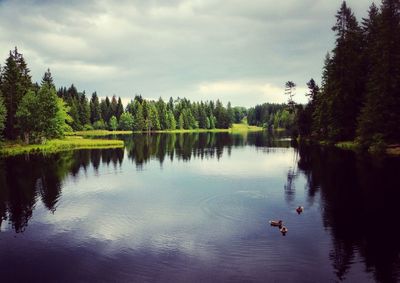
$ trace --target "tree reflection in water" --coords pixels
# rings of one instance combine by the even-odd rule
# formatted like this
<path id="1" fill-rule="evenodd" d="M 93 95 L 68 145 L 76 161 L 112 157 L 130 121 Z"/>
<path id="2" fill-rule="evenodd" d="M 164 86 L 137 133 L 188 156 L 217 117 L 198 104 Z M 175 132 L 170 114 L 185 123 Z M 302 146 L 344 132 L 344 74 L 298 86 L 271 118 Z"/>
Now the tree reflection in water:
<path id="1" fill-rule="evenodd" d="M 144 164 L 152 159 L 157 159 L 162 164 L 166 158 L 188 161 L 192 158 L 221 158 L 225 147 L 230 155 L 230 148 L 234 146 L 253 145 L 258 147 L 273 146 L 275 141 L 266 133 L 254 135 L 231 135 L 227 133 L 220 134 L 214 133 L 198 133 L 196 134 L 169 134 L 135 135 L 125 137 L 125 149 L 101 149 L 69 151 L 50 155 L 42 155 L 38 154 L 17 156 L 0 159 L 0 228 L 2 223 L 8 220 L 15 232 L 19 233 L 25 230 L 37 200 L 41 199 L 46 208 L 54 213 L 61 195 L 63 181 L 68 175 L 75 177 L 82 169 L 85 173 L 89 165 L 93 166 L 97 175 L 100 164 L 113 165 L 116 170 L 123 162 L 125 150 L 127 151 L 127 157 L 135 163 L 139 171 Z"/>
<path id="2" fill-rule="evenodd" d="M 400 195 L 400 183 L 399 179 L 400 159 L 390 158 L 375 160 L 369 157 L 358 156 L 350 152 L 327 148 L 299 145 L 295 150 L 294 160 L 287 174 L 287 182 L 284 188 L 285 199 L 291 206 L 295 192 L 295 181 L 302 173 L 306 180 L 307 206 L 320 205 L 324 229 L 330 232 L 332 244 L 330 253 L 326 255 L 330 260 L 337 277 L 340 281 L 346 279 L 354 262 L 361 259 L 365 265 L 365 270 L 373 272 L 376 281 L 389 282 L 400 279 L 400 244 L 398 240 L 400 236 L 396 225 L 400 215 L 397 205 Z M 231 154 L 233 148 L 250 145 L 263 152 L 272 152 L 282 147 L 287 148 L 291 146 L 290 141 L 277 138 L 265 133 L 257 133 L 240 135 L 209 133 L 169 134 L 135 135 L 125 137 L 125 149 L 109 149 L 81 150 L 48 155 L 18 156 L 0 159 L 0 228 L 8 224 L 17 233 L 25 231 L 38 199 L 51 213 L 57 213 L 57 206 L 61 197 L 64 180 L 68 177 L 73 178 L 91 166 L 97 175 L 101 164 L 112 167 L 116 170 L 120 168 L 125 158 L 134 163 L 138 171 L 151 160 L 158 160 L 161 166 L 168 160 L 179 160 L 187 162 L 193 159 L 219 159 L 224 154 Z"/>
<path id="3" fill-rule="evenodd" d="M 396 282 L 400 277 L 400 261 L 399 257 L 400 251 L 400 232 L 395 227 L 399 218 L 398 201 L 400 197 L 400 183 L 399 178 L 400 162 L 399 158 L 386 158 L 377 160 L 370 156 L 359 156 L 349 151 L 343 151 L 336 149 L 305 146 L 300 146 L 298 150 L 300 157 L 298 164 L 299 170 L 304 173 L 307 179 L 307 190 L 310 203 L 314 202 L 315 195 L 320 191 L 323 222 L 324 227 L 329 230 L 332 236 L 333 247 L 329 255 L 334 269 L 339 280 L 345 279 L 357 253 L 365 263 L 366 270 L 373 271 L 376 280 L 380 282 Z"/>

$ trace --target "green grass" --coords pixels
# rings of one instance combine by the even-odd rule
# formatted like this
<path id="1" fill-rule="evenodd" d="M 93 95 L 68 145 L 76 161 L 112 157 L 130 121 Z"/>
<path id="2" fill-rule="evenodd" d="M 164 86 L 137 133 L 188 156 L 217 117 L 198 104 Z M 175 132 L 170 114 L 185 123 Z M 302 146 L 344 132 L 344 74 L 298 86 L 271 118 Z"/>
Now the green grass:
<path id="1" fill-rule="evenodd" d="M 343 141 L 335 144 L 336 147 L 346 150 L 352 150 L 354 151 L 359 149 L 359 145 L 354 141 Z"/>
<path id="2" fill-rule="evenodd" d="M 249 132 L 260 131 L 264 130 L 262 127 L 252 126 L 242 123 L 238 124 L 233 124 L 231 128 L 227 129 L 186 129 L 166 130 L 162 130 L 150 131 L 153 133 L 189 133 L 210 132 L 231 132 L 235 133 L 242 132 Z M 128 131 L 119 131 L 97 130 L 91 130 L 89 131 L 82 131 L 72 132 L 65 134 L 68 136 L 97 136 L 120 135 L 128 135 L 134 133 L 147 133 L 143 131 L 134 131 L 136 132 Z"/>
<path id="3" fill-rule="evenodd" d="M 77 149 L 109 148 L 120 148 L 124 146 L 124 142 L 120 140 L 91 139 L 86 139 L 82 137 L 77 136 L 71 137 L 72 136 L 62 139 L 58 139 L 50 140 L 42 144 L 33 144 L 29 145 L 13 142 L 6 142 L 0 149 L 0 155 L 5 155 L 9 156 L 14 155 L 29 153 L 52 153 L 62 151 Z"/>
<path id="4" fill-rule="evenodd" d="M 247 124 L 241 123 L 239 124 L 233 124 L 231 128 L 230 129 L 229 128 L 230 132 L 248 132 L 263 131 L 264 129 L 264 128 L 256 126 L 251 126 Z"/>
<path id="5" fill-rule="evenodd" d="M 91 130 L 87 131 L 82 131 L 70 132 L 66 133 L 66 136 L 99 136 L 118 135 L 127 135 L 132 134 L 132 131 L 117 131 L 99 130 Z"/>

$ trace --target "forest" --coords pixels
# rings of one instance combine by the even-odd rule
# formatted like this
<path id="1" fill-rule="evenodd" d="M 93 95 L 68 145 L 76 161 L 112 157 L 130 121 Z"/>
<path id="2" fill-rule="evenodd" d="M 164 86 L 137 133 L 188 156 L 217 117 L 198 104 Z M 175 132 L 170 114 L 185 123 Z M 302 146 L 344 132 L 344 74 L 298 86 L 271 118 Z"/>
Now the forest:
<path id="1" fill-rule="evenodd" d="M 320 88 L 312 78 L 308 83 L 309 93 L 309 102 L 306 106 L 298 105 L 296 115 L 297 129 L 301 137 L 333 143 L 341 141 L 353 141 L 364 150 L 375 151 L 382 151 L 389 145 L 397 145 L 400 141 L 400 13 L 400 1 L 383 0 L 379 7 L 373 4 L 369 7 L 368 16 L 359 22 L 349 6 L 344 1 L 336 15 L 336 23 L 332 29 L 335 33 L 335 47 L 326 56 L 322 73 L 322 80 Z"/>
<path id="2" fill-rule="evenodd" d="M 331 143 L 350 141 L 363 149 L 373 151 L 382 151 L 389 145 L 396 145 L 400 140 L 400 1 L 383 0 L 379 7 L 373 4 L 369 7 L 368 16 L 359 22 L 344 0 L 336 15 L 336 23 L 332 28 L 335 34 L 335 46 L 325 57 L 320 87 L 313 78 L 307 84 L 309 102 L 304 105 L 295 103 L 293 99 L 296 84 L 290 80 L 286 83 L 285 93 L 288 97 L 288 102 L 284 104 L 265 103 L 248 109 L 240 106 L 233 107 L 229 101 L 225 107 L 220 100 L 192 102 L 186 98 L 148 100 L 137 94 L 125 107 L 115 95 L 101 99 L 95 91 L 89 99 L 84 91 L 80 91 L 73 85 L 56 89 L 49 68 L 45 73 L 40 84 L 33 83 L 23 56 L 16 48 L 12 50 L 0 72 L 0 136 L 8 140 L 22 140 L 26 143 L 38 143 L 44 140 L 61 137 L 67 132 L 87 130 L 122 130 L 142 132 L 182 129 L 228 129 L 235 123 L 246 121 L 250 125 L 258 126 L 271 130 L 283 128 L 292 131 L 292 136 L 303 139 Z"/>
<path id="3" fill-rule="evenodd" d="M 225 107 L 220 100 L 215 101 L 193 102 L 185 98 L 170 99 L 165 102 L 161 97 L 156 101 L 144 99 L 141 95 L 137 95 L 124 107 L 120 97 L 113 96 L 100 99 L 96 92 L 92 93 L 91 98 L 87 97 L 85 91 L 79 91 L 73 84 L 69 87 L 61 87 L 57 90 L 51 73 L 49 69 L 44 73 L 41 83 L 33 83 L 30 75 L 30 71 L 22 54 L 16 48 L 10 52 L 5 64 L 0 73 L 0 135 L 7 140 L 23 140 L 26 144 L 40 143 L 46 140 L 63 137 L 65 133 L 74 131 L 97 130 L 120 130 L 142 132 L 182 129 L 226 129 L 231 127 L 233 123 L 240 123 L 248 116 L 250 125 L 269 127 L 288 127 L 288 117 L 285 113 L 285 104 L 272 104 L 258 105 L 254 108 L 232 107 L 229 101 Z"/>

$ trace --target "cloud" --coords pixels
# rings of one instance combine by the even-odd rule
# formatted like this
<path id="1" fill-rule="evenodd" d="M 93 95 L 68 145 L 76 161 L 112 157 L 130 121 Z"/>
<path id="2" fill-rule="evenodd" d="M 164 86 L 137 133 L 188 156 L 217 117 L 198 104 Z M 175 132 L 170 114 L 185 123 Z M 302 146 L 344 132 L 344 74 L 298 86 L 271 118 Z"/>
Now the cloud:
<path id="1" fill-rule="evenodd" d="M 312 0 L 298 1 L 291 0 L 280 2 L 269 0 L 256 0 L 249 2 L 234 0 L 228 2 L 220 0 L 202 1 L 197 0 L 137 1 L 34 1 L 0 1 L 0 58 L 6 58 L 10 49 L 17 45 L 26 58 L 34 80 L 39 81 L 45 70 L 49 67 L 58 86 L 67 86 L 73 83 L 80 89 L 90 93 L 96 90 L 100 96 L 117 94 L 127 100 L 139 93 L 146 97 L 156 97 L 185 96 L 192 100 L 221 98 L 225 103 L 229 100 L 235 105 L 248 105 L 270 101 L 280 101 L 278 91 L 288 79 L 298 83 L 299 91 L 312 76 L 319 82 L 324 55 L 333 45 L 334 36 L 330 29 L 335 21 L 334 15 L 340 4 L 333 1 Z M 359 17 L 366 13 L 370 0 L 348 1 Z"/>
<path id="2" fill-rule="evenodd" d="M 233 99 L 237 101 L 241 98 L 248 97 L 252 99 L 247 102 L 243 102 L 242 105 L 247 106 L 251 106 L 257 103 L 269 102 L 274 103 L 281 103 L 286 102 L 288 97 L 284 95 L 284 86 L 280 87 L 258 81 L 218 81 L 220 82 L 203 83 L 198 86 L 199 97 L 215 99 L 221 99 L 224 101 L 232 100 Z M 298 102 L 303 103 L 305 102 L 305 98 L 304 94 L 308 91 L 304 88 L 297 88 L 297 92 L 299 95 L 295 97 Z"/>

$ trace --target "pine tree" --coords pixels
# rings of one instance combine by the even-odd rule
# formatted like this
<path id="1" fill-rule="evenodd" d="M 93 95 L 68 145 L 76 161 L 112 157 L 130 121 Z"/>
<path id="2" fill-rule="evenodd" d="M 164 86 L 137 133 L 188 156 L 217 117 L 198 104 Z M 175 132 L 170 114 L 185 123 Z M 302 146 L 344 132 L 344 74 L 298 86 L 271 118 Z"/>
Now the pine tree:
<path id="1" fill-rule="evenodd" d="M 365 77 L 363 61 L 363 42 L 362 31 L 353 13 L 344 0 L 336 16 L 337 21 L 332 30 L 336 32 L 336 46 L 333 50 L 330 65 L 330 71 L 328 72 L 330 88 L 325 90 L 324 99 L 327 99 L 328 131 L 328 139 L 333 141 L 354 139 L 357 121 L 364 95 L 364 89 L 365 81 L 362 79 Z"/>
<path id="2" fill-rule="evenodd" d="M 184 120 L 183 113 L 180 113 L 179 118 L 179 126 L 178 124 L 180 130 L 184 129 Z"/>
<path id="3" fill-rule="evenodd" d="M 114 94 L 111 100 L 111 101 L 110 109 L 111 107 L 110 115 L 112 116 L 116 116 L 117 118 L 117 114 L 118 102 L 115 95 Z"/>
<path id="4" fill-rule="evenodd" d="M 15 139 L 19 133 L 16 127 L 15 116 L 19 103 L 24 95 L 32 88 L 32 84 L 28 69 L 22 54 L 18 52 L 16 47 L 15 50 L 10 52 L 9 56 L 3 69 L 2 77 L 1 90 L 3 94 L 5 106 L 7 110 L 7 114 L 5 132 L 5 137 L 9 139 Z"/>
<path id="5" fill-rule="evenodd" d="M 86 97 L 85 92 L 81 93 L 80 93 L 78 97 L 79 97 L 77 107 L 78 108 L 79 122 L 81 126 L 82 127 L 89 124 L 90 122 L 90 108 L 88 100 Z"/>
<path id="6" fill-rule="evenodd" d="M 7 112 L 6 108 L 4 104 L 4 102 L 1 91 L 0 92 L 0 142 L 2 139 L 3 135 L 3 131 L 5 127 L 6 118 Z"/>
<path id="7" fill-rule="evenodd" d="M 292 81 L 287 81 L 285 84 L 285 95 L 289 96 L 288 97 L 288 103 L 287 101 L 289 112 L 292 113 L 295 111 L 295 103 L 293 99 L 294 95 L 295 97 L 296 84 Z M 264 120 L 263 118 L 262 120 Z"/>
<path id="8" fill-rule="evenodd" d="M 136 99 L 134 103 L 137 105 L 136 109 L 137 109 L 135 114 L 134 117 L 134 130 L 136 131 L 140 131 L 145 130 L 146 124 L 145 125 L 145 120 L 143 116 L 143 108 L 141 104 L 141 103 L 138 102 Z"/>
<path id="9" fill-rule="evenodd" d="M 42 80 L 41 85 L 46 84 L 48 84 L 50 86 L 55 88 L 55 87 L 54 83 L 49 67 L 42 78 Z"/>
<path id="10" fill-rule="evenodd" d="M 124 112 L 124 110 L 122 102 L 120 97 L 119 96 L 117 104 L 116 109 L 115 115 L 118 121 L 119 121 L 121 116 Z"/>
<path id="11" fill-rule="evenodd" d="M 400 44 L 400 5 L 398 1 L 387 0 L 383 0 L 380 10 L 380 14 L 375 6 L 371 6 L 369 12 L 369 18 L 364 21 L 364 30 L 366 34 L 368 67 L 369 75 L 368 75 L 366 100 L 360 115 L 357 134 L 364 145 L 368 147 L 371 143 L 386 142 L 388 143 L 400 141 L 400 116 L 399 112 L 400 106 L 400 52 L 399 48 Z"/>
<path id="12" fill-rule="evenodd" d="M 156 104 L 156 108 L 157 108 L 160 125 L 160 129 L 164 130 L 169 128 L 168 127 L 167 106 L 161 97 L 160 97 Z"/>
<path id="13" fill-rule="evenodd" d="M 93 124 L 101 119 L 101 110 L 99 100 L 96 92 L 94 92 L 90 101 L 90 120 L 92 124 Z"/>

